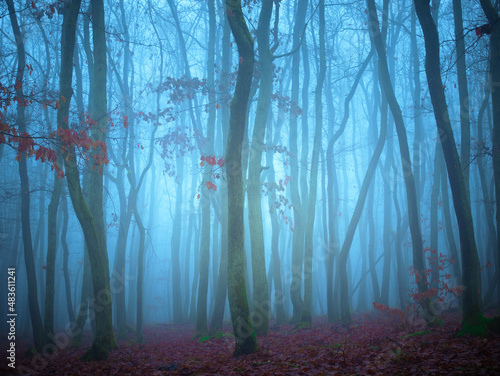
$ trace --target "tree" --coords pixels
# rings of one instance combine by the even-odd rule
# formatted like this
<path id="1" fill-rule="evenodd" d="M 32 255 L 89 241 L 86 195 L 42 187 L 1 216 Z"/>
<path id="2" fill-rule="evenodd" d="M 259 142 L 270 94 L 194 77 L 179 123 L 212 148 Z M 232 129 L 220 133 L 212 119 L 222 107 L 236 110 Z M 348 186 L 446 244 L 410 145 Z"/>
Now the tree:
<path id="1" fill-rule="evenodd" d="M 390 78 L 385 50 L 385 46 L 380 33 L 379 24 L 374 0 L 367 0 L 371 33 L 376 50 L 379 57 L 381 86 L 385 95 L 394 118 L 400 150 L 406 192 L 410 231 L 412 239 L 413 255 L 413 265 L 419 293 L 424 294 L 427 290 L 426 277 L 424 271 L 423 244 L 419 220 L 419 213 L 415 182 L 413 174 L 405 126 L 400 106 L 396 98 Z M 425 298 L 422 303 L 425 318 L 428 324 L 435 325 L 440 322 L 428 298 Z"/>
<path id="2" fill-rule="evenodd" d="M 98 166 L 91 172 L 89 206 L 85 201 L 81 185 L 74 146 L 66 146 L 63 153 L 68 188 L 75 213 L 81 225 L 88 250 L 92 272 L 92 279 L 95 301 L 98 305 L 96 309 L 96 327 L 92 347 L 83 357 L 87 360 L 101 360 L 106 359 L 111 348 L 116 346 L 112 329 L 112 311 L 110 290 L 109 269 L 106 247 L 102 206 L 103 182 L 101 170 L 101 165 L 105 158 L 101 162 L 97 161 Z M 99 144 L 97 152 L 101 155 L 105 153 L 105 141 L 107 123 L 106 72 L 106 47 L 104 23 L 104 6 L 102 0 L 92 0 L 93 26 L 95 91 L 93 96 L 94 118 L 96 122 L 92 129 L 92 135 Z M 69 26 L 64 29 L 66 44 L 62 44 L 61 55 L 61 92 L 71 94 L 63 100 L 70 102 L 72 91 L 73 59 L 76 27 L 73 29 Z M 67 117 L 57 126 L 64 132 L 70 131 Z M 68 25 L 76 24 L 76 18 L 78 14 L 78 8 L 70 13 L 74 21 Z"/>
<path id="3" fill-rule="evenodd" d="M 217 280 L 217 289 L 215 296 L 214 307 L 211 320 L 209 334 L 213 335 L 223 330 L 223 322 L 227 296 L 227 268 L 228 249 L 227 244 L 227 221 L 228 215 L 227 192 L 227 184 L 223 182 L 220 190 L 221 204 L 221 243 L 219 273 Z M 221 48 L 222 52 L 221 63 L 221 70 L 218 101 L 225 101 L 229 95 L 229 73 L 231 61 L 231 47 L 230 42 L 231 32 L 227 17 L 225 15 L 226 8 L 224 4 L 221 10 L 221 19 L 224 20 L 222 36 L 222 43 Z M 227 136 L 229 124 L 229 108 L 226 106 L 221 106 L 221 114 L 220 119 L 222 135 L 223 150 L 227 143 Z"/>
<path id="4" fill-rule="evenodd" d="M 30 218 L 30 192 L 26 156 L 23 151 L 19 157 L 19 167 L 21 198 L 21 214 L 22 234 L 24 250 L 24 258 L 28 281 L 28 300 L 34 339 L 35 348 L 40 352 L 45 341 L 44 339 L 43 326 L 38 303 L 37 285 L 33 252 Z M 26 56 L 24 38 L 19 26 L 13 0 L 6 0 L 8 8 L 11 24 L 17 47 L 17 65 L 15 89 L 17 100 L 17 121 L 20 134 L 26 136 L 25 99 L 23 87 L 26 61 Z"/>
<path id="5" fill-rule="evenodd" d="M 312 287 L 313 267 L 312 263 L 313 259 L 313 235 L 317 193 L 319 162 L 319 157 L 321 146 L 321 131 L 323 119 L 322 114 L 323 109 L 322 101 L 323 85 L 326 73 L 325 38 L 325 7 L 324 0 L 319 0 L 319 46 L 320 50 L 319 54 L 320 64 L 320 68 L 317 80 L 315 95 L 315 127 L 310 178 L 310 193 L 307 207 L 308 209 L 306 226 L 305 231 L 305 246 L 304 269 L 304 305 L 299 325 L 304 326 L 312 326 Z"/>
<path id="6" fill-rule="evenodd" d="M 253 291 L 253 322 L 257 335 L 264 335 L 268 334 L 269 310 L 268 283 L 266 275 L 261 192 L 261 173 L 263 169 L 261 165 L 261 159 L 264 147 L 264 138 L 271 100 L 271 96 L 273 80 L 272 76 L 273 70 L 272 57 L 269 45 L 270 23 L 273 4 L 273 0 L 265 0 L 262 5 L 257 32 L 258 48 L 260 59 L 259 64 L 260 88 L 252 137 L 250 153 L 247 185 L 248 199 L 248 215 L 250 231 L 252 263 Z"/>
<path id="7" fill-rule="evenodd" d="M 498 25 L 500 18 L 498 11 L 498 7 L 493 6 L 491 0 L 480 0 L 481 6 L 491 28 L 489 56 L 490 68 L 490 83 L 489 83 L 491 94 L 493 114 L 493 165 L 495 186 L 496 208 L 497 238 L 496 246 L 497 260 L 500 260 L 500 168 L 500 29 Z M 497 288 L 500 292 L 500 272 L 497 272 Z"/>
<path id="8" fill-rule="evenodd" d="M 456 216 L 458 221 L 462 264 L 462 281 L 465 287 L 463 299 L 463 315 L 462 328 L 468 331 L 471 325 L 476 326 L 482 317 L 482 307 L 480 291 L 479 262 L 475 239 L 470 203 L 468 199 L 467 190 L 452 129 L 440 71 L 439 38 L 436 25 L 432 17 L 429 3 L 424 0 L 414 0 L 415 8 L 424 34 L 426 58 L 425 63 L 425 70 L 440 142 L 444 153 Z"/>
<path id="9" fill-rule="evenodd" d="M 228 294 L 232 325 L 236 341 L 235 356 L 257 352 L 257 344 L 255 332 L 250 318 L 245 281 L 246 271 L 246 263 L 244 241 L 244 200 L 242 166 L 242 148 L 248 101 L 252 78 L 254 62 L 253 41 L 244 18 L 240 0 L 226 0 L 227 15 L 230 27 L 237 45 L 239 54 L 239 66 L 236 85 L 230 107 L 230 119 L 226 153 L 226 165 L 228 192 Z"/>
<path id="10" fill-rule="evenodd" d="M 290 151 L 293 155 L 290 162 L 292 180 L 291 183 L 291 195 L 294 212 L 294 227 L 292 249 L 292 277 L 290 285 L 290 295 L 293 308 L 293 315 L 291 319 L 291 323 L 297 323 L 301 316 L 303 305 L 303 301 L 301 296 L 302 274 L 302 268 L 304 244 L 304 230 L 303 209 L 299 192 L 298 151 L 297 142 L 298 138 L 297 131 L 297 114 L 293 113 L 290 117 L 290 130 L 289 139 Z M 298 106 L 299 74 L 300 56 L 298 50 L 301 40 L 301 36 L 305 23 L 305 18 L 308 0 L 300 0 L 297 4 L 296 16 L 293 33 L 293 48 L 292 65 L 291 78 L 292 82 L 291 97 L 291 102 L 292 106 Z"/>

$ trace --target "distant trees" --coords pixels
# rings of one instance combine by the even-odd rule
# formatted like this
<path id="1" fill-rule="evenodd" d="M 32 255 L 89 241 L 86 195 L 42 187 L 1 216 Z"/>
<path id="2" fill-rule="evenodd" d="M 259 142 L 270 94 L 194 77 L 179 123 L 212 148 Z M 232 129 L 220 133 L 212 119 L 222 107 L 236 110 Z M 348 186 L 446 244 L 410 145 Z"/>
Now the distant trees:
<path id="1" fill-rule="evenodd" d="M 441 71 L 439 49 L 439 38 L 436 25 L 433 20 L 429 3 L 421 0 L 415 0 L 415 8 L 424 34 L 426 57 L 425 69 L 435 117 L 439 140 L 443 149 L 459 229 L 462 265 L 462 281 L 465 286 L 463 304 L 463 322 L 465 327 L 482 316 L 482 307 L 480 291 L 479 262 L 474 232 L 470 202 L 468 198 L 466 183 L 463 175 L 451 124 L 441 76 Z"/>

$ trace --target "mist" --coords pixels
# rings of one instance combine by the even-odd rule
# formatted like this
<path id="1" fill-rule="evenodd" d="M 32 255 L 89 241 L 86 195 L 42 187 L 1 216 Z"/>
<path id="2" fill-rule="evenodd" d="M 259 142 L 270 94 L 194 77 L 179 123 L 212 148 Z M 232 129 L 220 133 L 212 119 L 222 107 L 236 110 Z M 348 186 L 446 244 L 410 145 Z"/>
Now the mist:
<path id="1" fill-rule="evenodd" d="M 498 345 L 500 180 L 500 92 L 499 1 L 429 3 L 423 0 L 331 2 L 327 1 L 185 1 L 67 0 L 58 2 L 5 0 L 0 6 L 0 169 L 0 261 L 3 285 L 0 289 L 1 343 L 9 355 L 2 371 L 20 374 L 72 374 L 64 364 L 82 374 L 95 372 L 99 364 L 109 364 L 107 371 L 168 374 L 287 374 L 294 366 L 306 374 L 420 373 L 427 355 L 415 356 L 415 333 L 427 336 L 439 370 L 456 357 L 438 350 L 445 331 L 454 332 L 448 346 L 470 345 L 467 339 L 480 335 L 491 350 Z M 471 363 L 465 359 L 453 366 L 470 372 L 499 372 L 487 357 L 498 357 L 498 350 Z M 133 361 L 123 359 L 125 349 L 130 348 Z M 297 350 L 301 346 L 314 349 L 315 355 Z"/>

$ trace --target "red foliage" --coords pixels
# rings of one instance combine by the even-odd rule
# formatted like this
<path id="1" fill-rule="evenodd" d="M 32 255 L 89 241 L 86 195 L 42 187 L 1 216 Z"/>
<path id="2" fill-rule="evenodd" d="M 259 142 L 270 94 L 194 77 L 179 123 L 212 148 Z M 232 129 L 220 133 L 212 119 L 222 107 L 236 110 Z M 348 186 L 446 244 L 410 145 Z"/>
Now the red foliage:
<path id="1" fill-rule="evenodd" d="M 205 182 L 207 183 L 205 184 L 208 189 L 213 189 L 215 192 L 217 189 L 217 188 L 211 181 L 207 181 L 209 182 Z"/>
<path id="2" fill-rule="evenodd" d="M 170 128 L 164 136 L 156 142 L 161 148 L 161 156 L 165 163 L 165 171 L 169 177 L 175 176 L 175 166 L 174 161 L 175 159 L 185 155 L 186 153 L 191 152 L 195 149 L 194 140 L 194 134 L 195 133 L 180 127 L 173 128 Z"/>
<path id="3" fill-rule="evenodd" d="M 258 338 L 259 351 L 254 354 L 232 358 L 235 345 L 230 326 L 225 328 L 225 333 L 213 338 L 199 341 L 192 338 L 195 330 L 194 324 L 174 325 L 156 325 L 144 328 L 145 343 L 138 344 L 134 342 L 135 334 L 118 343 L 119 348 L 111 352 L 107 360 L 100 362 L 84 362 L 79 360 L 91 343 L 91 333 L 87 332 L 85 336 L 85 347 L 78 349 L 62 346 L 56 355 L 47 354 L 47 358 L 27 358 L 22 355 L 30 343 L 18 344 L 17 370 L 33 369 L 36 375 L 188 375 L 357 375 L 458 375 L 500 374 L 500 335 L 492 333 L 486 338 L 456 337 L 459 317 L 450 315 L 442 327 L 411 332 L 394 328 L 377 315 L 364 315 L 358 314 L 349 326 L 338 323 L 328 324 L 325 318 L 314 319 L 312 328 L 295 331 L 289 324 L 273 328 L 267 336 Z"/>
<path id="4" fill-rule="evenodd" d="M 406 313 L 401 310 L 396 308 L 392 308 L 386 305 L 375 302 L 373 302 L 373 305 L 376 310 L 382 313 L 387 316 L 392 320 L 396 320 L 405 321 L 406 319 Z"/>
<path id="5" fill-rule="evenodd" d="M 64 173 L 61 168 L 57 163 L 57 155 L 55 150 L 40 144 L 36 142 L 32 135 L 25 133 L 20 133 L 4 121 L 4 115 L 0 111 L 0 143 L 7 144 L 17 151 L 16 160 L 20 161 L 23 155 L 26 157 L 35 156 L 35 160 L 39 160 L 43 163 L 47 161 L 51 163 L 51 169 L 56 171 L 58 178 L 64 177 Z M 53 141 L 57 139 L 62 145 L 61 149 L 63 154 L 66 152 L 66 148 L 71 148 L 76 147 L 81 148 L 84 152 L 91 151 L 98 151 L 98 153 L 92 154 L 94 160 L 94 164 L 93 168 L 101 166 L 108 163 L 106 142 L 94 140 L 89 136 L 85 130 L 78 132 L 72 129 L 64 129 L 58 128 L 57 132 L 54 132 L 47 137 L 40 137 L 45 141 Z"/>
<path id="6" fill-rule="evenodd" d="M 187 100 L 195 99 L 194 98 L 197 92 L 201 92 L 204 95 L 208 93 L 207 79 L 200 79 L 196 77 L 192 78 L 188 78 L 187 76 L 182 76 L 181 78 L 167 77 L 167 79 L 157 87 L 153 87 L 150 83 L 148 87 L 151 91 L 163 93 L 169 91 L 169 104 L 179 104 Z"/>
<path id="7" fill-rule="evenodd" d="M 276 90 L 271 96 L 272 101 L 277 103 L 278 107 L 284 111 L 286 113 L 290 112 L 289 113 L 295 117 L 302 115 L 302 108 L 299 107 L 297 103 L 291 100 L 289 96 L 283 96 L 280 92 Z"/>
<path id="8" fill-rule="evenodd" d="M 218 179 L 222 176 L 220 171 L 225 165 L 225 161 L 224 157 L 220 156 L 220 157 L 213 155 L 209 155 L 205 156 L 203 154 L 200 158 L 200 166 L 203 167 L 206 163 L 213 168 L 209 172 L 212 178 Z M 213 182 L 209 181 L 205 184 L 208 189 L 213 189 L 215 192 L 217 189 L 216 185 Z"/>

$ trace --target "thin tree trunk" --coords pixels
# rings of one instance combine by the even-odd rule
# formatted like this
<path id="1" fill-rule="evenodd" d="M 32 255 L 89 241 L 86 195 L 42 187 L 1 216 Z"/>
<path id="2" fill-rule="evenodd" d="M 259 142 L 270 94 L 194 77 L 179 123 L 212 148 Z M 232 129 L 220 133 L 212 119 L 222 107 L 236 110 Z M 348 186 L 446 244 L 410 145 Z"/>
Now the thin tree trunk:
<path id="1" fill-rule="evenodd" d="M 292 157 L 290 158 L 291 190 L 291 196 L 294 213 L 294 224 L 292 248 L 292 277 L 290 287 L 290 295 L 293 308 L 293 315 L 291 319 L 291 323 L 297 323 L 301 316 L 303 307 L 303 301 L 301 296 L 302 276 L 302 269 L 304 246 L 304 214 L 299 189 L 298 148 L 297 144 L 298 140 L 297 127 L 297 115 L 293 113 L 290 116 L 289 147 Z M 304 27 L 308 1 L 306 0 L 299 0 L 297 4 L 297 9 L 295 23 L 293 33 L 293 48 L 296 49 L 299 45 L 302 31 Z M 292 60 L 292 83 L 291 100 L 292 106 L 298 106 L 299 82 L 299 73 L 300 55 L 297 50 L 293 55 Z"/>
<path id="2" fill-rule="evenodd" d="M 316 203 L 318 179 L 319 161 L 319 155 L 321 147 L 321 131 L 323 119 L 322 108 L 323 107 L 322 100 L 323 86 L 326 74 L 325 37 L 325 7 L 324 0 L 319 0 L 319 49 L 320 66 L 315 93 L 315 117 L 316 121 L 315 128 L 311 166 L 310 183 L 310 191 L 307 208 L 308 209 L 305 233 L 304 281 L 304 304 L 300 321 L 299 326 L 312 326 L 312 310 L 313 258 L 313 235 L 316 212 Z"/>
<path id="3" fill-rule="evenodd" d="M 261 175 L 262 169 L 261 162 L 264 145 L 264 138 L 270 105 L 273 80 L 272 78 L 273 72 L 272 58 L 269 46 L 269 28 L 273 4 L 273 0 L 264 0 L 259 19 L 259 23 L 257 31 L 258 47 L 260 58 L 259 70 L 261 82 L 253 131 L 250 153 L 247 188 L 248 200 L 248 215 L 251 245 L 253 292 L 253 301 L 252 320 L 257 335 L 267 335 L 269 323 L 269 309 L 268 282 L 266 277 L 261 193 Z"/>
<path id="4" fill-rule="evenodd" d="M 69 271 L 68 264 L 69 252 L 69 248 L 67 242 L 68 223 L 69 219 L 67 198 L 65 194 L 63 194 L 62 201 L 63 217 L 63 221 L 61 235 L 60 239 L 63 250 L 63 270 L 65 286 L 65 292 L 67 309 L 69 318 L 71 323 L 74 323 L 76 319 L 75 314 L 73 307 L 71 292 L 71 284 Z"/>
<path id="5" fill-rule="evenodd" d="M 37 351 L 41 352 L 45 341 L 41 316 L 38 302 L 37 285 L 32 240 L 30 218 L 30 190 L 26 156 L 23 151 L 19 157 L 19 166 L 21 201 L 21 214 L 22 234 L 24 249 L 24 258 L 27 275 L 29 309 L 34 339 L 34 344 Z M 25 58 L 25 51 L 24 38 L 20 30 L 14 5 L 13 0 L 6 0 L 8 8 L 11 24 L 17 47 L 17 63 L 16 82 L 15 86 L 16 96 L 19 100 L 17 107 L 17 123 L 19 127 L 19 133 L 23 135 L 27 131 L 25 114 L 24 95 L 23 84 L 24 86 L 24 72 L 26 63 Z"/>

